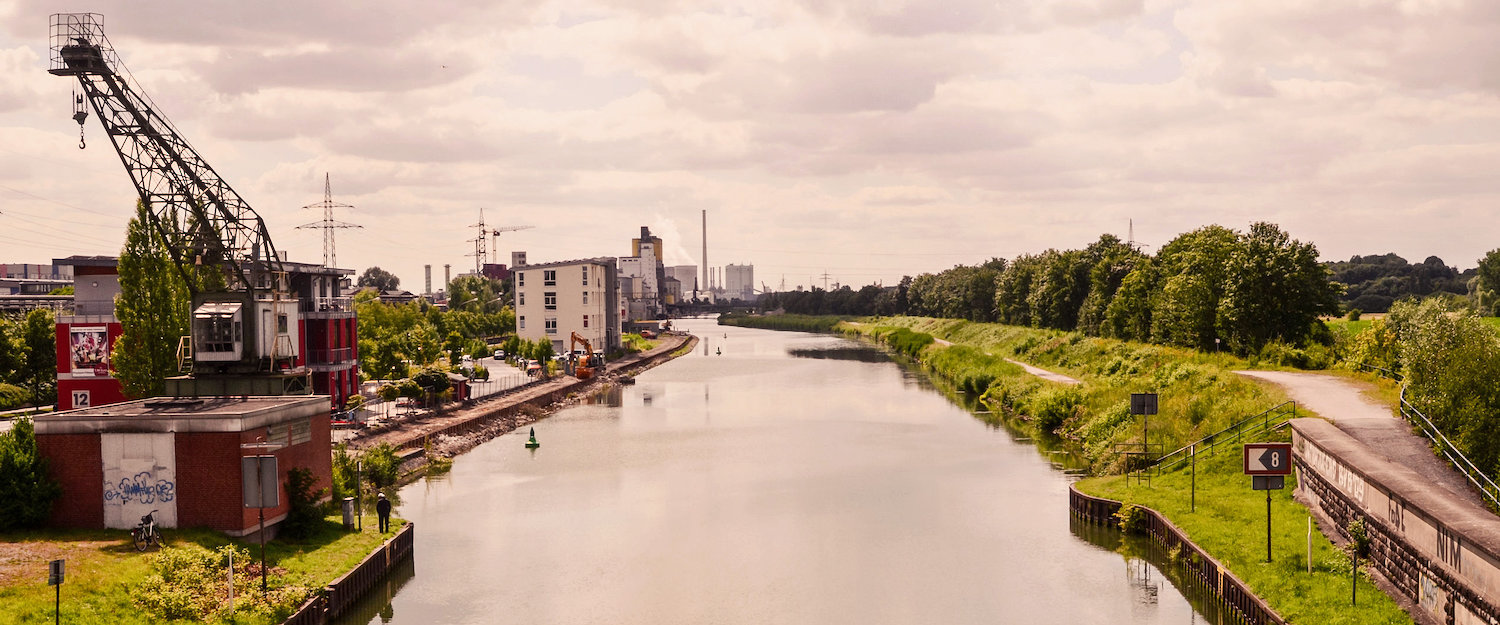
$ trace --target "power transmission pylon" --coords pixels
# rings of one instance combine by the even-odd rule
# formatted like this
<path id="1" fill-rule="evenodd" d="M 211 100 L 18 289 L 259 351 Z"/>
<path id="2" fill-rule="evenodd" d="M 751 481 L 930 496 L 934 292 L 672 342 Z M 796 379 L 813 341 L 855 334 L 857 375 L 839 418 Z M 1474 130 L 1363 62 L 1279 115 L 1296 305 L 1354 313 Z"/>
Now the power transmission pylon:
<path id="1" fill-rule="evenodd" d="M 320 229 L 324 231 L 323 238 L 323 262 L 325 267 L 333 268 L 336 262 L 334 230 L 344 228 L 362 228 L 361 225 L 338 221 L 333 218 L 334 208 L 343 208 L 354 209 L 352 205 L 334 202 L 331 196 L 331 185 L 329 173 L 325 172 L 325 194 L 322 202 L 303 206 L 304 209 L 322 208 L 324 212 L 322 221 L 297 226 L 296 229 Z"/>

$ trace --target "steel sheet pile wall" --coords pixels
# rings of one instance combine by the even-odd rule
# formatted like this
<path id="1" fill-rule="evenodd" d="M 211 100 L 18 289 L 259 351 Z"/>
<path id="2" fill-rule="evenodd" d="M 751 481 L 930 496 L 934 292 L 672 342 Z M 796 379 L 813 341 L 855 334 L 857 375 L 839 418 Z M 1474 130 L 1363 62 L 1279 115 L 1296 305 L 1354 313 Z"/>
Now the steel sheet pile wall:
<path id="1" fill-rule="evenodd" d="M 296 613 L 284 621 L 282 625 L 321 625 L 337 618 L 387 575 L 396 564 L 412 556 L 414 547 L 414 524 L 408 522 L 396 535 L 374 550 L 355 568 L 326 586 L 322 592 L 302 605 Z"/>
<path id="2" fill-rule="evenodd" d="M 1179 549 L 1179 556 L 1172 561 L 1182 575 L 1200 586 L 1234 622 L 1257 625 L 1285 625 L 1285 621 L 1239 579 L 1223 569 L 1222 565 L 1187 538 L 1183 532 L 1159 513 L 1149 508 L 1137 507 L 1145 513 L 1146 521 L 1144 531 L 1156 543 L 1169 551 Z M 1085 495 L 1070 485 L 1070 513 L 1079 520 L 1100 525 L 1109 525 L 1116 522 L 1113 514 L 1122 508 L 1121 502 Z"/>

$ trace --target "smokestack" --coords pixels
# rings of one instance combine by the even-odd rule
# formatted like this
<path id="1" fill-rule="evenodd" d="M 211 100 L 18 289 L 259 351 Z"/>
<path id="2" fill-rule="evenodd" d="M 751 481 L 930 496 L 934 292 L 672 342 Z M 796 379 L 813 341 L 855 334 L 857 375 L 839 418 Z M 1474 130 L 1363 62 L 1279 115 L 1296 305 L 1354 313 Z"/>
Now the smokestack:
<path id="1" fill-rule="evenodd" d="M 446 289 L 451 282 L 451 264 L 444 264 L 444 288 L 443 290 L 446 294 Z"/>
<path id="2" fill-rule="evenodd" d="M 701 257 L 703 268 L 703 285 L 709 285 L 709 272 L 707 256 L 706 219 L 706 209 L 701 210 L 702 220 L 702 257 Z"/>
<path id="3" fill-rule="evenodd" d="M 432 265 L 429 264 L 424 265 L 425 278 L 424 295 L 432 295 Z"/>

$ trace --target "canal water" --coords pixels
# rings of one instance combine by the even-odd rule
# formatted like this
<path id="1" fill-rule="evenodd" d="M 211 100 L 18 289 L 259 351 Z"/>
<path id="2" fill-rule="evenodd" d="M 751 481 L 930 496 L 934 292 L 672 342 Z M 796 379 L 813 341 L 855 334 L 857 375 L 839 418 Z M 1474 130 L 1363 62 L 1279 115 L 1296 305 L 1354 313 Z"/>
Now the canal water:
<path id="1" fill-rule="evenodd" d="M 525 431 L 510 433 L 457 458 L 450 473 L 410 485 L 400 492 L 398 514 L 416 523 L 415 565 L 400 570 L 343 623 L 592 623 L 657 625 L 683 623 L 1040 623 L 1183 624 L 1207 621 L 1148 558 L 1122 554 L 1118 533 L 1071 527 L 1066 501 L 1069 478 L 1005 428 L 987 425 L 934 389 L 920 374 L 895 363 L 867 344 L 828 336 L 725 327 L 693 319 L 679 324 L 704 340 L 693 353 L 639 375 L 638 383 L 536 423 L 540 450 L 524 449 Z"/>

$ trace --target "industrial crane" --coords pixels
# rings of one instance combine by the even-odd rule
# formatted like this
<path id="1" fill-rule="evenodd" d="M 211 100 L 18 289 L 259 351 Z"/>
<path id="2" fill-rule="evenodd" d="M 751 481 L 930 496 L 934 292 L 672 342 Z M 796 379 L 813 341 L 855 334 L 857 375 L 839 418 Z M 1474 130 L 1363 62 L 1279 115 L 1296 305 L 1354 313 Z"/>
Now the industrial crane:
<path id="1" fill-rule="evenodd" d="M 87 115 L 85 100 L 98 117 L 147 209 L 151 228 L 158 233 L 192 293 L 191 351 L 195 375 L 284 377 L 287 381 L 279 394 L 296 393 L 298 374 L 289 371 L 297 356 L 298 302 L 291 293 L 282 261 L 260 216 L 226 183 L 169 122 L 129 75 L 102 29 L 101 15 L 89 13 L 63 13 L 50 16 L 50 74 L 77 77 L 82 93 L 74 96 L 74 120 L 80 124 L 80 149 L 85 147 L 81 136 Z"/>

